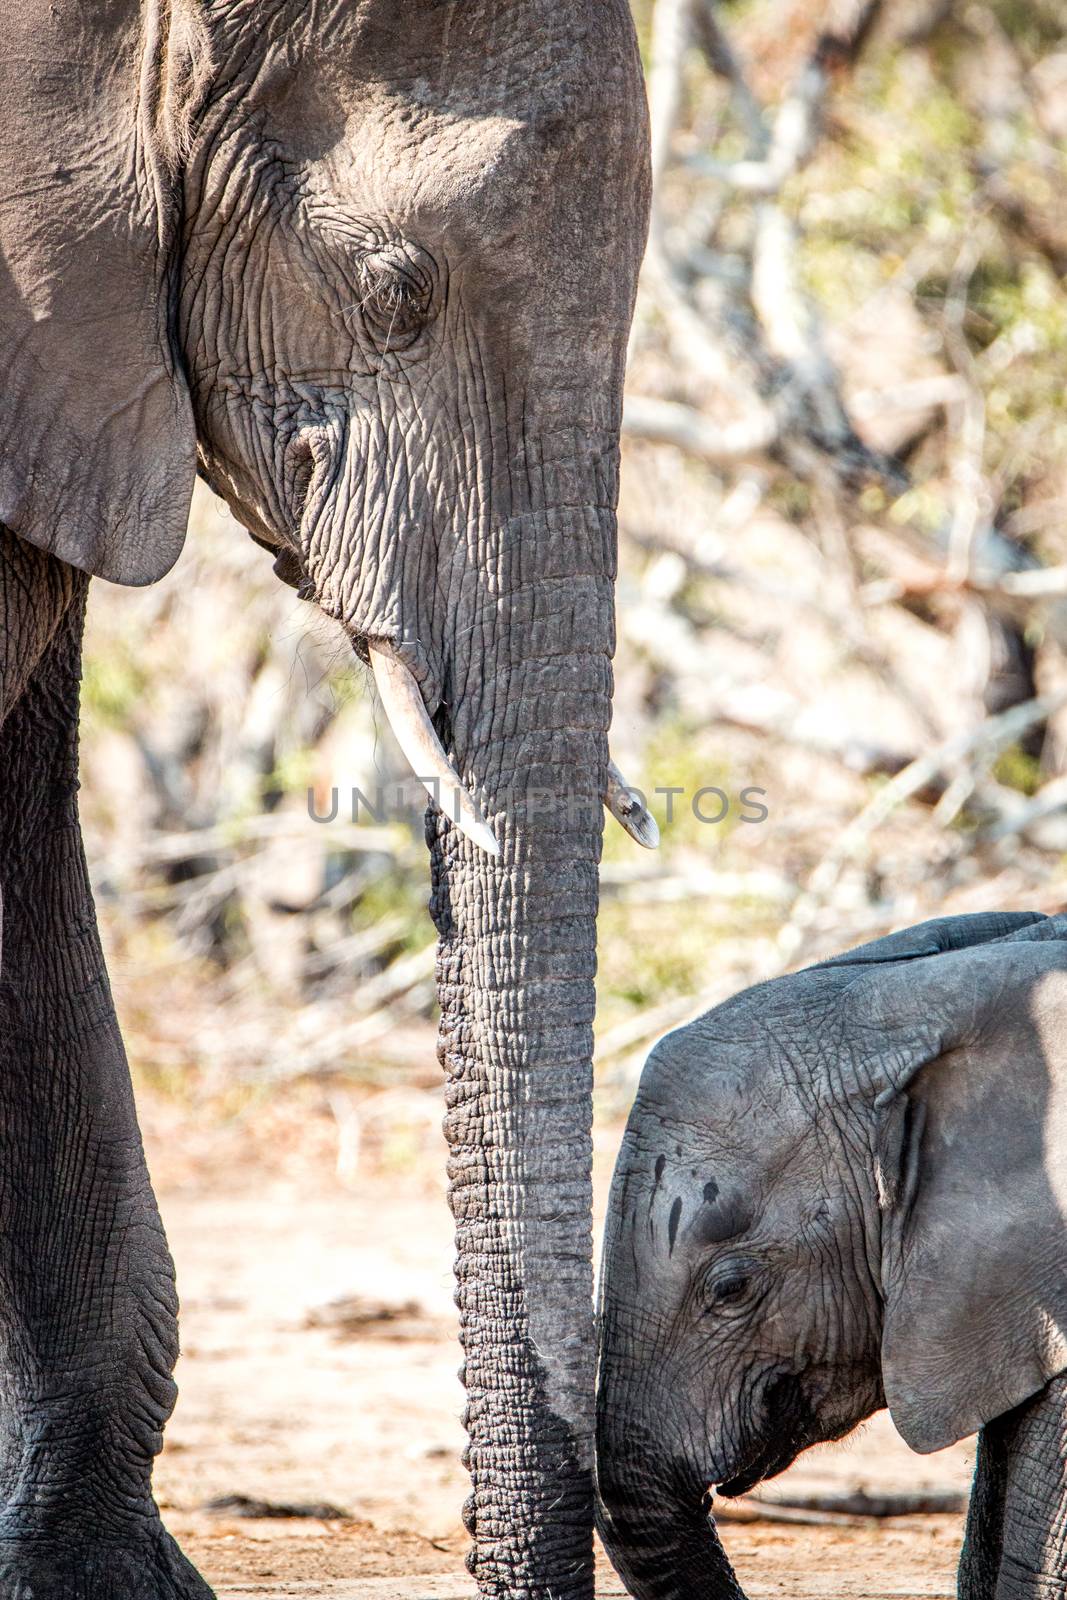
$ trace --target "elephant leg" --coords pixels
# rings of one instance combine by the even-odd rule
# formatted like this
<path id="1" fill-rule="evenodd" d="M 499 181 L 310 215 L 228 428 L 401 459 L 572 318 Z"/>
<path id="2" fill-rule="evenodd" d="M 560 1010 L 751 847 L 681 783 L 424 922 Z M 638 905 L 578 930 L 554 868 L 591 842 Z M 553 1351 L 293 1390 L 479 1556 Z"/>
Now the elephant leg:
<path id="1" fill-rule="evenodd" d="M 176 1307 L 172 1265 L 148 1179 L 125 1058 L 108 985 L 81 843 L 77 806 L 77 746 L 80 652 L 88 578 L 4 535 L 0 547 L 0 647 L 6 715 L 0 730 L 0 883 L 3 889 L 0 976 L 0 1600 L 210 1600 L 210 1591 L 164 1532 L 151 1493 L 151 1468 L 175 1397 Z"/>
<path id="2" fill-rule="evenodd" d="M 1033 1398 L 981 1429 L 975 1479 L 959 1573 L 959 1600 L 1062 1600 L 1067 1588 L 1067 1375 L 1055 1379 Z"/>

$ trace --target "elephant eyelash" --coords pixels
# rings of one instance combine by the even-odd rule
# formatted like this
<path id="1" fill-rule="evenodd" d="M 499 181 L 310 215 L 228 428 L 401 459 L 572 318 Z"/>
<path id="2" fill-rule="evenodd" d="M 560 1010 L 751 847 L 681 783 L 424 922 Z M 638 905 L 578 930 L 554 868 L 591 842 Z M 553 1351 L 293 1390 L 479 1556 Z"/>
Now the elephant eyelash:
<path id="1" fill-rule="evenodd" d="M 377 322 L 388 330 L 395 330 L 402 333 L 408 331 L 422 318 L 423 300 L 409 283 L 398 277 L 383 278 L 371 285 L 359 306 L 365 320 Z"/>
<path id="2" fill-rule="evenodd" d="M 748 1278 L 742 1275 L 737 1275 L 718 1282 L 712 1289 L 712 1298 L 716 1304 L 726 1303 L 738 1299 L 747 1291 L 749 1283 Z"/>
<path id="3" fill-rule="evenodd" d="M 715 1313 L 722 1309 L 729 1310 L 748 1301 L 758 1276 L 756 1263 L 733 1262 L 726 1265 L 719 1263 L 705 1276 L 703 1288 L 704 1313 Z"/>
<path id="4" fill-rule="evenodd" d="M 378 345 L 392 350 L 408 348 L 432 318 L 434 297 L 434 276 L 429 258 L 422 252 L 398 242 L 376 246 L 362 255 L 359 265 L 359 276 L 362 293 L 356 307 L 367 330 Z"/>
<path id="5" fill-rule="evenodd" d="M 704 1316 L 713 1316 L 722 1313 L 729 1313 L 748 1301 L 750 1285 L 750 1279 L 737 1275 L 716 1281 L 705 1288 L 703 1312 Z"/>

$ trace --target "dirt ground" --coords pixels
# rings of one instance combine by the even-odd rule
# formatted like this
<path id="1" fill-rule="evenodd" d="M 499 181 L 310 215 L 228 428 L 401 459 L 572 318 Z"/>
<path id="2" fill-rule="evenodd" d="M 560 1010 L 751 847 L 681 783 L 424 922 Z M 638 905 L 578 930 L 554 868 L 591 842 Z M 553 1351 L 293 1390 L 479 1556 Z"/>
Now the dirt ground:
<path id="1" fill-rule="evenodd" d="M 177 1266 L 182 1308 L 180 1399 L 157 1471 L 157 1493 L 169 1526 L 224 1600 L 270 1597 L 453 1600 L 472 1592 L 462 1564 L 467 1541 L 458 1518 L 467 1482 L 458 1460 L 463 1441 L 451 1277 L 451 1234 L 443 1187 L 443 1151 L 435 1123 L 420 1125 L 399 1156 L 375 1145 L 372 1159 L 353 1156 L 353 1107 L 283 1096 L 219 1122 L 150 1094 L 141 1096 L 146 1144 Z M 849 1526 L 794 1526 L 768 1522 L 723 1525 L 723 1539 L 750 1596 L 892 1600 L 953 1594 L 962 1517 L 927 1515 Z M 925 1459 L 911 1455 L 883 1415 L 846 1443 L 813 1451 L 773 1486 L 774 1491 L 965 1489 L 974 1463 L 967 1444 Z M 598 1132 L 597 1189 L 602 1204 L 618 1130 Z M 601 1592 L 622 1593 L 604 1562 Z M 238 1515 L 273 1510 L 314 1514 Z"/>

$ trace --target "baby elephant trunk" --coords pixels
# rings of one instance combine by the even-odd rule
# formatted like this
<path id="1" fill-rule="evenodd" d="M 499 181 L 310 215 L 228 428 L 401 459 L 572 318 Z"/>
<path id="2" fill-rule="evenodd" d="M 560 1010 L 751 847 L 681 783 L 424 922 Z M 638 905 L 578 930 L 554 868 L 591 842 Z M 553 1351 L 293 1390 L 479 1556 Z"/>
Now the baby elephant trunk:
<path id="1" fill-rule="evenodd" d="M 597 1527 L 607 1553 L 634 1600 L 746 1600 L 709 1516 L 710 1497 L 694 1472 L 676 1458 L 660 1459 L 661 1451 L 642 1446 L 650 1430 L 632 1421 L 614 1405 L 611 1392 L 615 1386 L 602 1369 L 599 1402 L 597 1457 Z"/>

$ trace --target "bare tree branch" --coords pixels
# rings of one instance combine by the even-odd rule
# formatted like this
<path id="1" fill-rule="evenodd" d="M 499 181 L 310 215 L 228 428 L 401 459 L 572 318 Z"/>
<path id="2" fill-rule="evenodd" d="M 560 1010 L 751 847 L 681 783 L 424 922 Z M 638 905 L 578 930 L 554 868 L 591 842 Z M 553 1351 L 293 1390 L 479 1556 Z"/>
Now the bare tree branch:
<path id="1" fill-rule="evenodd" d="M 777 430 L 773 417 L 767 412 L 758 413 L 756 417 L 718 426 L 693 407 L 651 397 L 628 394 L 625 400 L 622 429 L 624 436 L 643 439 L 656 444 L 670 444 L 695 458 L 717 465 L 734 464 L 764 456 L 776 438 Z"/>

